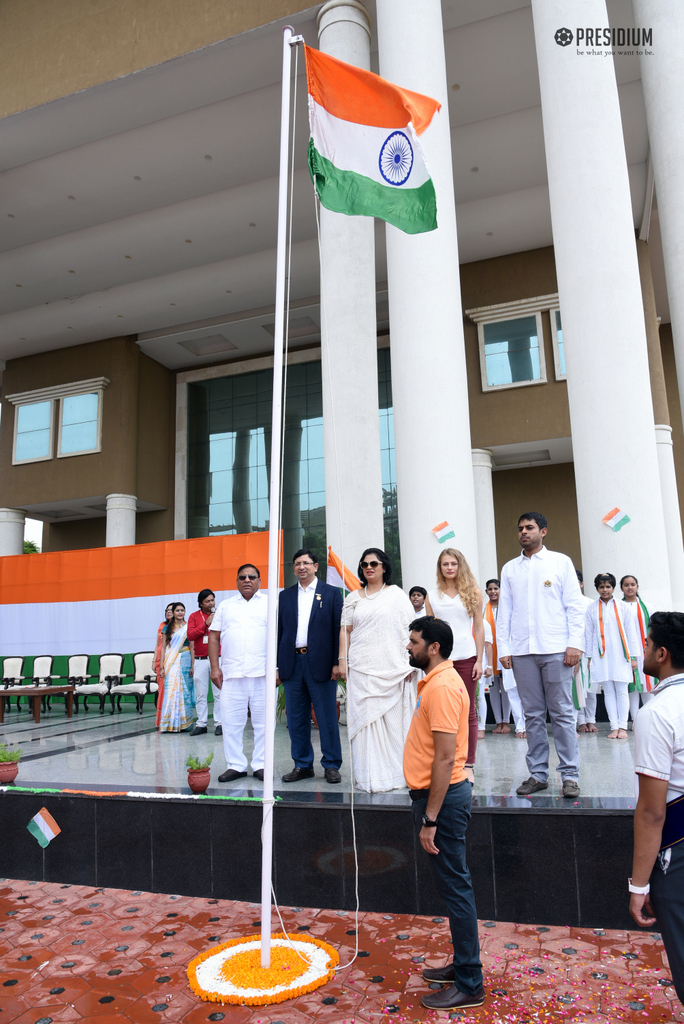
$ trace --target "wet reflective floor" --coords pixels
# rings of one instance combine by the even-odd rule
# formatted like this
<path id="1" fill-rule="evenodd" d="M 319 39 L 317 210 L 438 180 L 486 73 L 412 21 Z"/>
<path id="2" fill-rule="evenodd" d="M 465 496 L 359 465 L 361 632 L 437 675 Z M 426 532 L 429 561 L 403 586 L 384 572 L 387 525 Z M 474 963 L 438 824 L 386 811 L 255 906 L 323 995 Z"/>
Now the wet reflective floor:
<path id="1" fill-rule="evenodd" d="M 213 1020 L 231 1024 L 375 1024 L 382 1019 L 411 1022 L 455 1019 L 472 1024 L 507 1023 L 554 1024 L 574 1020 L 597 1024 L 684 1021 L 684 1008 L 676 998 L 660 936 L 655 933 L 537 926 L 490 921 L 479 923 L 487 1001 L 481 1008 L 451 1015 L 423 1009 L 420 998 L 429 990 L 420 974 L 425 967 L 439 967 L 449 961 L 449 931 L 444 918 L 368 913 L 354 917 L 353 912 L 282 907 L 285 929 L 324 939 L 338 950 L 341 967 L 335 978 L 316 991 L 270 1007 L 233 1006 L 201 1001 L 187 986 L 186 965 L 199 953 L 229 939 L 258 934 L 259 905 L 134 891 L 0 879 L 0 1020 L 5 1024 L 57 1024 L 63 1022 L 203 1024 Z"/>

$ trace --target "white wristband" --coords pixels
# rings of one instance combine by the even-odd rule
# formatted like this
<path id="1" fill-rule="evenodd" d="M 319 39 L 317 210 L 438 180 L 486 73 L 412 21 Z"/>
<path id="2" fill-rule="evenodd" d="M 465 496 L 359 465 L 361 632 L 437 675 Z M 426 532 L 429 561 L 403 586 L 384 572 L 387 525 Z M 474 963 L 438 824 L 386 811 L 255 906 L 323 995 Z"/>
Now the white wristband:
<path id="1" fill-rule="evenodd" d="M 650 884 L 646 884 L 645 886 L 637 886 L 632 884 L 632 880 L 631 877 L 628 881 L 629 892 L 640 895 L 648 895 L 650 892 Z"/>

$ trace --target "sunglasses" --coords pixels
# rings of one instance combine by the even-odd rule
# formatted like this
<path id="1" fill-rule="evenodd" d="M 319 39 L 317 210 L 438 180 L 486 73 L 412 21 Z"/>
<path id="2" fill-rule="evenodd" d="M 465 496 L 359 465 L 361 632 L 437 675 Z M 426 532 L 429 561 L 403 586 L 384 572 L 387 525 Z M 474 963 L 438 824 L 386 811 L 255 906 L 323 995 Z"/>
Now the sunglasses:
<path id="1" fill-rule="evenodd" d="M 237 577 L 238 581 L 255 580 L 259 578 L 257 575 L 249 574 L 242 574 Z"/>
<path id="2" fill-rule="evenodd" d="M 361 561 L 361 567 L 365 569 L 370 567 L 371 568 L 377 568 L 381 563 L 376 560 L 371 561 Z"/>

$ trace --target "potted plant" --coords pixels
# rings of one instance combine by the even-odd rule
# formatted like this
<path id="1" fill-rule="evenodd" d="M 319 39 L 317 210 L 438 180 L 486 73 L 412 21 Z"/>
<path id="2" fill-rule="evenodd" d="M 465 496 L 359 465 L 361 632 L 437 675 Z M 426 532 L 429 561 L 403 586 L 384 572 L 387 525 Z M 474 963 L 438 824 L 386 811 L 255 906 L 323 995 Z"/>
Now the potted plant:
<path id="1" fill-rule="evenodd" d="M 210 782 L 210 766 L 214 756 L 211 752 L 205 759 L 199 759 L 191 754 L 187 759 L 186 764 L 188 772 L 188 784 L 193 793 L 198 794 L 204 793 L 208 787 Z"/>
<path id="2" fill-rule="evenodd" d="M 9 749 L 5 743 L 0 743 L 0 784 L 5 785 L 14 781 L 18 773 L 18 763 L 22 754 L 22 748 Z"/>

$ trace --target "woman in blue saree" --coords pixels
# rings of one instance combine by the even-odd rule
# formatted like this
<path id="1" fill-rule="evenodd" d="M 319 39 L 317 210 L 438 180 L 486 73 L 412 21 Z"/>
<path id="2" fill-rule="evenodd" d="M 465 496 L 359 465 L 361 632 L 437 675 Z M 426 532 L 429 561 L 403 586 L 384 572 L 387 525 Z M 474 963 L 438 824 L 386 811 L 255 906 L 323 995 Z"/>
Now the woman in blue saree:
<path id="1" fill-rule="evenodd" d="M 176 601 L 172 606 L 172 618 L 165 628 L 162 652 L 164 683 L 163 699 L 159 724 L 159 731 L 179 732 L 191 727 L 194 721 L 195 699 L 193 678 L 194 660 L 194 653 L 187 638 L 187 625 L 185 621 L 185 605 Z"/>

